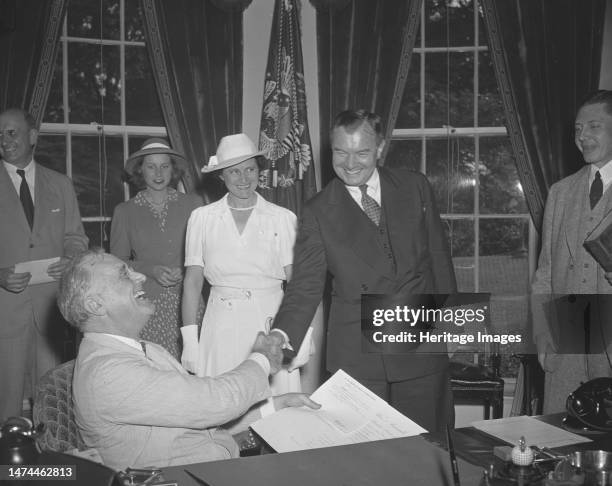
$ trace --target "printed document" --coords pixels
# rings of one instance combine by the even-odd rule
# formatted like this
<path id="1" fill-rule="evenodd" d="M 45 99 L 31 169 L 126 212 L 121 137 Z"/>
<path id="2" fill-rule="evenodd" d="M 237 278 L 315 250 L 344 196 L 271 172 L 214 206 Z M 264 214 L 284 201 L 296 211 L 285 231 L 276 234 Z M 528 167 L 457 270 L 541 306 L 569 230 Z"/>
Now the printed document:
<path id="1" fill-rule="evenodd" d="M 403 415 L 343 371 L 339 370 L 312 394 L 311 398 L 322 406 L 318 411 L 304 407 L 298 408 L 285 408 L 250 425 L 268 444 L 278 452 L 287 452 L 418 435 L 427 431 L 407 417 Z"/>

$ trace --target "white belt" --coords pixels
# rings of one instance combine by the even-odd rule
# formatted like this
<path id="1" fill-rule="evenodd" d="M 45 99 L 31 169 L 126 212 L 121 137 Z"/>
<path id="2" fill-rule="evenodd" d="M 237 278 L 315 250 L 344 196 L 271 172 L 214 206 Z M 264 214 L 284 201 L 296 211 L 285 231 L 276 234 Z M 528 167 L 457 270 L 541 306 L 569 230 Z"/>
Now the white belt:
<path id="1" fill-rule="evenodd" d="M 236 300 L 248 300 L 255 297 L 276 294 L 282 290 L 279 284 L 278 286 L 263 288 L 242 288 L 222 286 L 213 286 L 211 289 L 211 297 L 213 296 L 223 300 L 235 299 Z"/>

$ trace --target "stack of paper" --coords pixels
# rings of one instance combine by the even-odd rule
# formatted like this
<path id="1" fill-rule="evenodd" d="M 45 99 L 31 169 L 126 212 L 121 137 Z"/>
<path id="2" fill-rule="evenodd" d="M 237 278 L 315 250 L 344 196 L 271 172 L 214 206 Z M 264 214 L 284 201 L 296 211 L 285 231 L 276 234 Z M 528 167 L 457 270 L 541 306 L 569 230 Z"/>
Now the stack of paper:
<path id="1" fill-rule="evenodd" d="M 311 398 L 322 405 L 321 409 L 315 410 L 303 407 L 299 408 L 286 408 L 254 423 L 251 427 L 272 447 L 278 452 L 286 452 L 411 436 L 426 432 L 422 427 L 403 415 L 340 369 L 313 393 Z"/>
<path id="2" fill-rule="evenodd" d="M 481 431 L 498 438 L 512 445 L 517 445 L 522 437 L 524 437 L 527 445 L 534 445 L 541 448 L 547 447 L 552 448 L 561 447 L 580 443 L 591 442 L 591 440 L 558 427 L 551 425 L 529 416 L 517 416 L 507 418 L 492 420 L 485 420 L 472 423 L 471 425 Z"/>

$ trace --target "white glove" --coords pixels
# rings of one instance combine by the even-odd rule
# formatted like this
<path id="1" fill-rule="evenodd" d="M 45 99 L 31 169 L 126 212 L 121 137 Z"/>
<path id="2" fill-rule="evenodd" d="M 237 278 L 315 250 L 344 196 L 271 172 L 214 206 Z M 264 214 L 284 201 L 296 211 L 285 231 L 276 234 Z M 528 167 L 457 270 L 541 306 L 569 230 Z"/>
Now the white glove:
<path id="1" fill-rule="evenodd" d="M 196 373 L 198 358 L 198 329 L 197 325 L 189 325 L 181 327 L 181 331 L 183 343 L 183 349 L 181 357 L 181 363 L 185 370 Z"/>
<path id="2" fill-rule="evenodd" d="M 314 327 L 310 326 L 295 357 L 293 358 L 288 367 L 288 371 L 290 372 L 305 365 L 308 361 L 311 355 L 313 355 L 316 351 L 315 345 L 312 336 Z"/>

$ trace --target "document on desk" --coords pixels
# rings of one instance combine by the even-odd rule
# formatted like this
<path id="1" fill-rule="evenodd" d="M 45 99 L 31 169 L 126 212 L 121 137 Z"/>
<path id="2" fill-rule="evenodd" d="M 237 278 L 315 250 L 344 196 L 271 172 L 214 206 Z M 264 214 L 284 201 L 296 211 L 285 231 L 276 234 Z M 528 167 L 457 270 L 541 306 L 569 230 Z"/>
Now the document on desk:
<path id="1" fill-rule="evenodd" d="M 580 443 L 591 442 L 591 439 L 569 432 L 563 429 L 546 423 L 529 416 L 518 416 L 506 418 L 473 422 L 471 425 L 481 431 L 514 445 L 518 444 L 523 435 L 527 445 L 534 445 L 541 448 L 546 447 L 553 448 L 577 444 Z"/>
<path id="2" fill-rule="evenodd" d="M 285 408 L 250 425 L 268 444 L 278 452 L 286 452 L 412 436 L 427 432 L 426 430 L 396 410 L 372 392 L 341 370 L 339 370 L 312 394 L 312 399 L 323 406 L 318 410 L 303 407 L 297 408 Z"/>
<path id="3" fill-rule="evenodd" d="M 24 273 L 28 272 L 32 275 L 28 285 L 32 285 L 51 282 L 54 281 L 53 277 L 49 276 L 47 272 L 48 268 L 50 265 L 59 261 L 60 257 L 37 260 L 33 260 L 16 264 L 14 272 L 17 273 Z"/>

